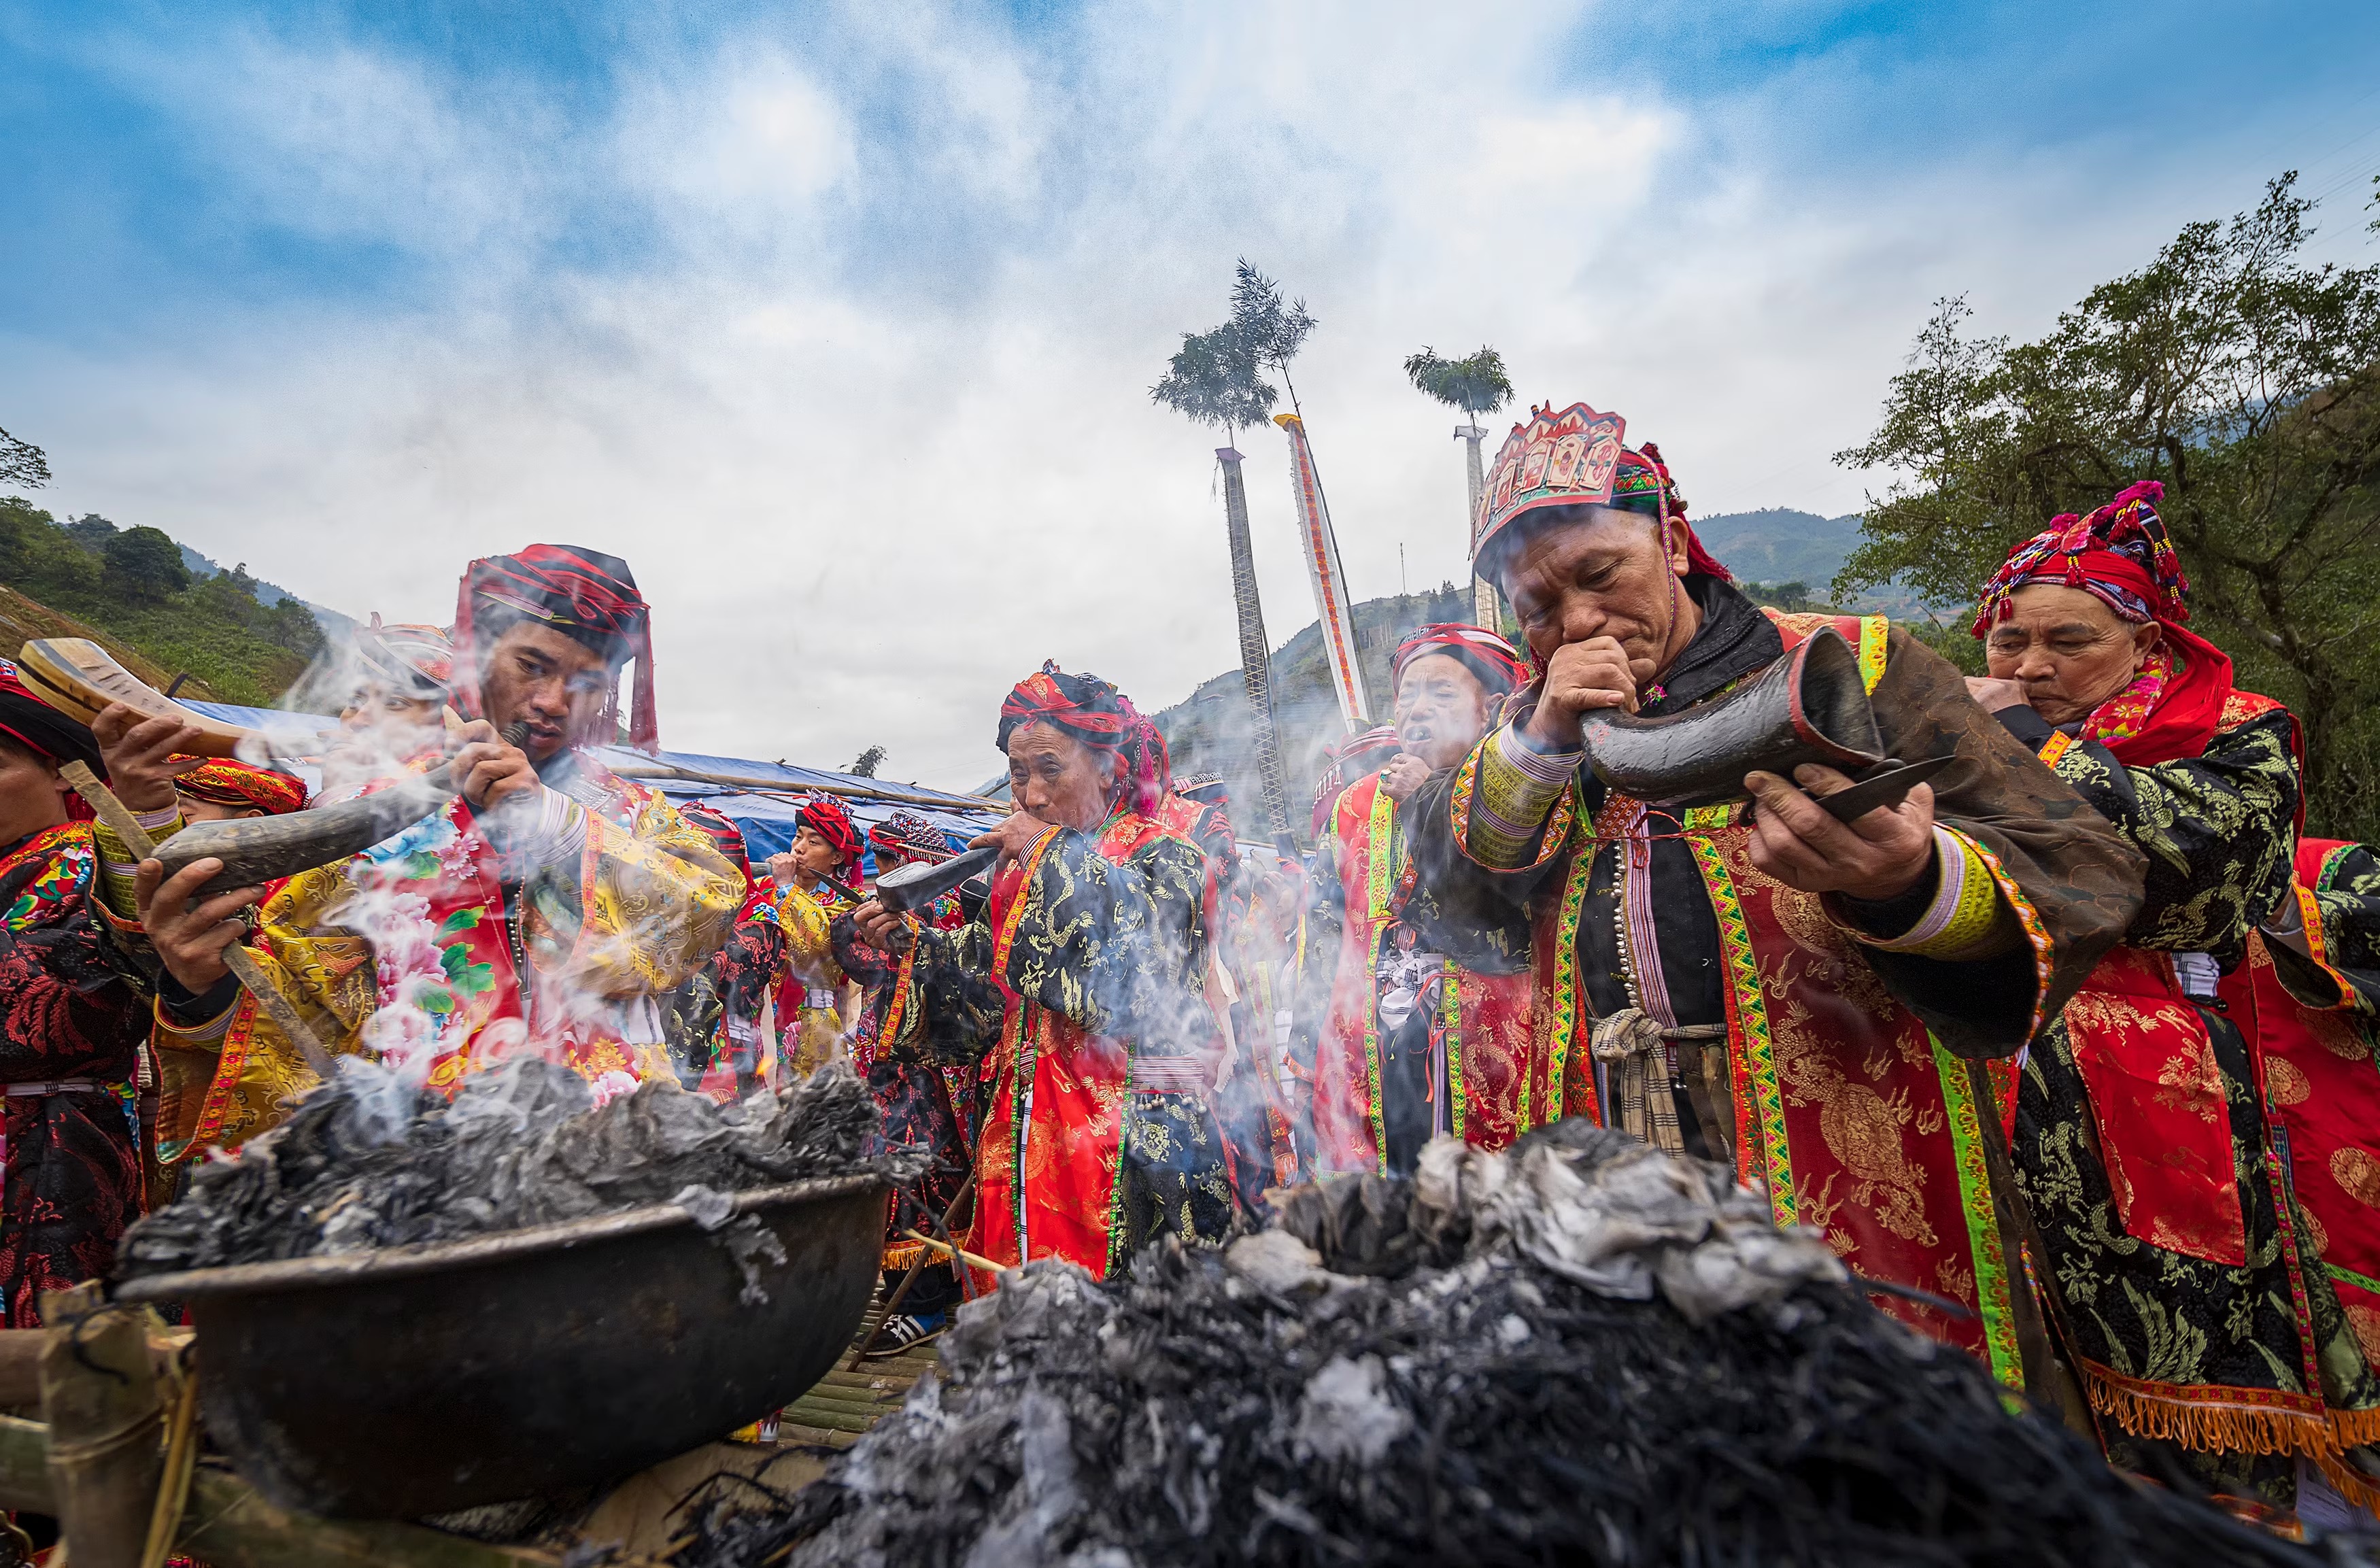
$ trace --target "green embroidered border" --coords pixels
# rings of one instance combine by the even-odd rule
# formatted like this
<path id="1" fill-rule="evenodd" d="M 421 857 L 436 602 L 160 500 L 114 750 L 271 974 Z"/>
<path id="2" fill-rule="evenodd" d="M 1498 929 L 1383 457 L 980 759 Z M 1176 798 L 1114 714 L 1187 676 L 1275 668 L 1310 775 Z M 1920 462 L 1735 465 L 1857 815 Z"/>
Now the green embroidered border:
<path id="1" fill-rule="evenodd" d="M 1377 969 L 1379 943 L 1388 921 L 1388 905 L 1397 838 L 1393 799 L 1374 781 L 1373 801 L 1367 826 L 1366 951 L 1367 961 Z M 1364 1030 L 1364 1046 L 1368 1088 L 1370 1119 L 1375 1138 L 1376 1173 L 1384 1177 L 1389 1174 L 1378 1029 L 1377 980 L 1367 977 Z"/>
<path id="2" fill-rule="evenodd" d="M 1774 1060 L 1774 1044 L 1746 918 L 1718 848 L 1696 820 L 1702 812 L 1689 812 L 1686 839 L 1700 866 L 1717 920 L 1722 952 L 1727 967 L 1730 1035 L 1737 1076 L 1736 1094 L 1739 1110 L 1739 1149 L 1747 1131 L 1747 1110 L 1757 1114 L 1765 1174 L 1773 1218 L 1780 1228 L 1798 1223 L 1798 1202 L 1791 1169 L 1781 1094 Z"/>
<path id="3" fill-rule="evenodd" d="M 1115 1165 L 1111 1174 L 1110 1200 L 1107 1216 L 1108 1256 L 1102 1277 L 1112 1273 L 1120 1261 L 1124 1237 L 1120 1221 L 1124 1185 L 1124 1173 L 1133 1130 L 1133 1078 L 1137 1056 L 1127 1049 L 1123 1095 L 1118 1112 L 1119 1119 Z"/>
<path id="4" fill-rule="evenodd" d="M 1019 1264 L 1029 1260 L 1025 1173 L 1026 1139 L 1029 1127 L 1030 1092 L 1035 1059 L 1029 1044 L 1034 1033 L 1027 1016 L 1039 1004 L 1021 999 L 1014 1014 L 1015 1035 L 1009 1053 L 1013 1157 L 1011 1178 Z"/>
<path id="5" fill-rule="evenodd" d="M 1444 1047 L 1448 1067 L 1448 1082 L 1450 1126 L 1453 1136 L 1461 1139 L 1464 1134 L 1464 1102 L 1462 1075 L 1463 1039 L 1460 991 L 1461 970 L 1450 962 L 1443 972 L 1444 1003 L 1442 1012 Z"/>
<path id="6" fill-rule="evenodd" d="M 2339 1265 L 2325 1263 L 2324 1268 L 2334 1282 L 2350 1285 L 2375 1295 L 2380 1295 L 2380 1281 Z"/>
<path id="7" fill-rule="evenodd" d="M 1985 1344 L 1993 1376 L 2006 1387 L 2021 1391 L 2025 1385 L 2001 1238 L 1982 1142 L 1984 1129 L 1964 1064 L 1950 1055 L 1928 1034 L 1941 1088 L 1959 1181 L 1961 1213 L 1967 1225 Z"/>
<path id="8" fill-rule="evenodd" d="M 1549 1015 L 1551 1036 L 1546 1088 L 1549 1123 L 1561 1117 L 1567 1062 L 1576 1031 L 1579 983 L 1577 949 L 1579 930 L 1596 847 L 1592 840 L 1573 845 L 1557 918 L 1553 954 L 1554 969 Z M 1514 1136 L 1532 1128 L 1532 1079 L 1524 1072 Z M 1563 825 L 1572 830 L 1584 820 L 1583 809 Z M 1565 799 L 1579 789 L 1574 776 Z"/>

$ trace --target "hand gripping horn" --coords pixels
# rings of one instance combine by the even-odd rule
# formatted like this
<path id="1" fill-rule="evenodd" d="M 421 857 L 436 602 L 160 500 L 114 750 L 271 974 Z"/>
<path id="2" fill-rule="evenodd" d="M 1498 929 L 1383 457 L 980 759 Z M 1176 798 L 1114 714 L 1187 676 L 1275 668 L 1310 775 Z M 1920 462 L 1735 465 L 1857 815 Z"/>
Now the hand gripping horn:
<path id="1" fill-rule="evenodd" d="M 223 861 L 223 869 L 200 888 L 201 895 L 267 883 L 309 869 L 338 862 L 409 827 L 440 808 L 455 791 L 449 763 L 441 763 L 419 776 L 340 804 L 276 816 L 198 822 L 188 825 L 157 846 L 155 854 L 168 879 L 199 859 L 212 857 Z M 517 748 L 527 736 L 528 725 L 517 722 L 504 726 L 498 737 Z"/>
<path id="2" fill-rule="evenodd" d="M 1581 723 L 1590 765 L 1597 778 L 1612 789 L 1645 801 L 1692 808 L 1742 797 L 1744 775 L 1758 769 L 1791 778 L 1792 768 L 1820 762 L 1855 775 L 1883 768 L 1820 804 L 1842 820 L 1897 802 L 1914 785 L 1952 760 L 1930 757 L 1906 766 L 1884 755 L 1884 744 L 1853 650 L 1837 630 L 1822 626 L 1751 682 L 1718 699 L 1672 715 L 1641 719 L 1609 711 L 1591 711 Z"/>

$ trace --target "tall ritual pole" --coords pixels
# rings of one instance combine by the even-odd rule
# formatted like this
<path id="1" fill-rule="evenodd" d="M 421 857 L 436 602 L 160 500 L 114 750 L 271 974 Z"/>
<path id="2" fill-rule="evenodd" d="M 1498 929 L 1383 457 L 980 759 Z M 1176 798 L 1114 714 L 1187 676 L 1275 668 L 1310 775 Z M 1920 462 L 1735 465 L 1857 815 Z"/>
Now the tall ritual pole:
<path id="1" fill-rule="evenodd" d="M 1484 488 L 1484 474 L 1480 443 L 1488 432 L 1475 423 L 1455 427 L 1454 436 L 1466 442 L 1468 511 L 1467 529 L 1471 548 L 1475 553 Z M 1474 579 L 1475 624 L 1492 632 L 1501 632 L 1497 590 L 1482 577 Z"/>
<path id="2" fill-rule="evenodd" d="M 1256 578 L 1242 468 L 1243 455 L 1228 445 L 1215 450 L 1223 468 L 1229 539 L 1241 656 L 1253 741 L 1269 830 L 1277 843 L 1291 833 L 1269 691 L 1269 649 Z"/>

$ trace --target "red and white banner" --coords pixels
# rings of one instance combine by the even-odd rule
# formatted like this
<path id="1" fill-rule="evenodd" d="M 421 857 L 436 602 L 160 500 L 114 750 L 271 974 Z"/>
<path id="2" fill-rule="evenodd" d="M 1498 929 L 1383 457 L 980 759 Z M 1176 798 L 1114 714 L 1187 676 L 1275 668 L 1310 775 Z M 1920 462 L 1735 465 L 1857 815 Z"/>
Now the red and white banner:
<path id="1" fill-rule="evenodd" d="M 1362 674 L 1358 664 L 1354 625 L 1340 557 L 1323 494 L 1301 419 L 1294 413 L 1274 417 L 1289 437 L 1293 490 L 1305 555 L 1314 590 L 1325 656 L 1350 734 L 1372 727 Z"/>

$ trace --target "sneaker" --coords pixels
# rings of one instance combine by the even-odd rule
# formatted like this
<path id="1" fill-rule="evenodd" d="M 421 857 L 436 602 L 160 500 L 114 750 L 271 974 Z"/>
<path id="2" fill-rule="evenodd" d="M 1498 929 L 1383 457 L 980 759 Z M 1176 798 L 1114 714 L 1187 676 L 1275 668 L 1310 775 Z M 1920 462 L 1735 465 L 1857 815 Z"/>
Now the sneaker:
<path id="1" fill-rule="evenodd" d="M 869 1354 L 875 1355 L 892 1355 L 916 1348 L 940 1337 L 949 1325 L 949 1315 L 946 1311 L 926 1314 L 903 1314 L 889 1319 L 880 1326 L 870 1345 Z"/>

